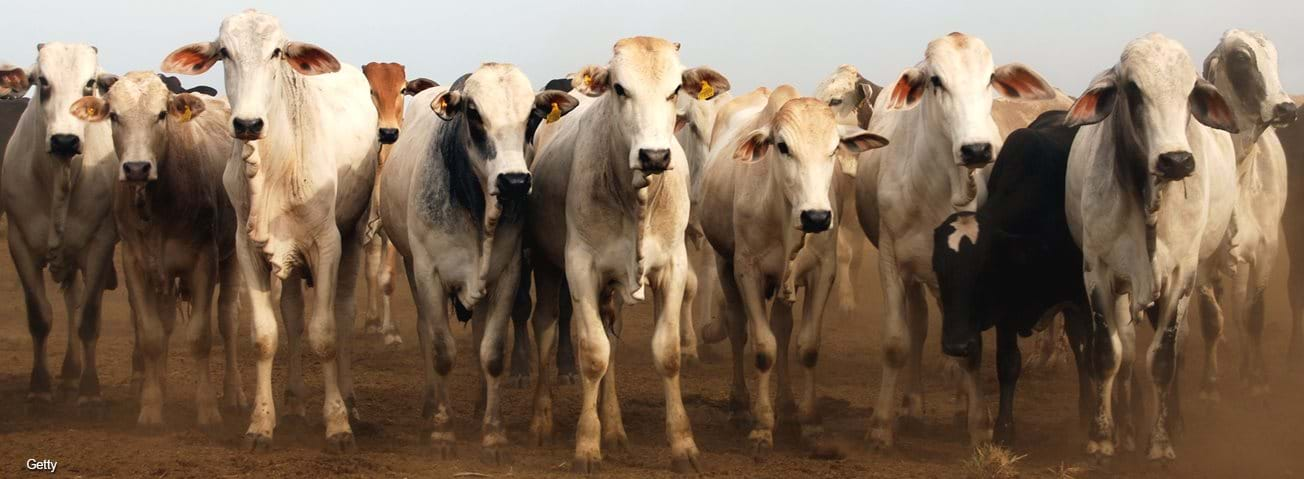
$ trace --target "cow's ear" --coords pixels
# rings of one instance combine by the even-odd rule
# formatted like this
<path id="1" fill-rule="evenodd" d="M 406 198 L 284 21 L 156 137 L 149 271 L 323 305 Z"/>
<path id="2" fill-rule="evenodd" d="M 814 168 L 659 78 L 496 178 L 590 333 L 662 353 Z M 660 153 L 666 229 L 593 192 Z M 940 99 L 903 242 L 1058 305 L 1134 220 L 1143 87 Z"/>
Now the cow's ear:
<path id="1" fill-rule="evenodd" d="M 1031 68 L 1021 63 L 1010 63 L 997 68 L 994 72 L 992 78 L 992 85 L 1004 96 L 1011 99 L 1042 100 L 1052 99 L 1056 96 L 1055 91 L 1041 75 Z"/>
<path id="2" fill-rule="evenodd" d="M 101 98 L 92 96 L 86 96 L 74 102 L 70 108 L 70 112 L 73 116 L 88 122 L 98 122 L 103 120 L 109 116 L 109 105 L 107 101 Z"/>
<path id="3" fill-rule="evenodd" d="M 673 131 L 677 134 L 681 130 L 690 123 L 690 118 L 686 112 L 680 112 L 676 114 L 676 120 Z"/>
<path id="4" fill-rule="evenodd" d="M 589 65 L 584 67 L 572 77 L 572 88 L 582 94 L 592 97 L 598 97 L 605 93 L 610 87 L 608 69 L 597 65 Z"/>
<path id="5" fill-rule="evenodd" d="M 873 116 L 874 110 L 873 103 L 869 98 L 865 98 L 857 107 L 857 122 L 861 129 L 867 129 Z"/>
<path id="6" fill-rule="evenodd" d="M 0 67 L 0 86 L 20 94 L 26 91 L 30 86 L 30 77 L 28 73 L 20 67 L 7 66 L 5 67 Z"/>
<path id="7" fill-rule="evenodd" d="M 718 72 L 707 67 L 698 67 L 684 71 L 682 75 L 682 91 L 699 100 L 706 101 L 728 91 L 731 87 L 729 80 Z"/>
<path id="8" fill-rule="evenodd" d="M 1113 110 L 1117 95 L 1117 81 L 1112 69 L 1098 75 L 1085 92 L 1074 102 L 1064 120 L 1064 124 L 1069 128 L 1098 123 L 1107 117 Z"/>
<path id="9" fill-rule="evenodd" d="M 750 163 L 758 161 L 767 154 L 772 142 L 770 132 L 766 127 L 749 132 L 738 146 L 733 155 L 733 160 L 744 163 Z"/>
<path id="10" fill-rule="evenodd" d="M 206 107 L 205 102 L 196 95 L 188 93 L 181 93 L 173 96 L 169 103 L 168 108 L 169 114 L 179 122 L 188 122 L 194 117 L 205 111 Z"/>
<path id="11" fill-rule="evenodd" d="M 426 78 L 417 78 L 407 82 L 402 92 L 405 95 L 415 95 L 426 89 L 439 86 L 437 82 Z"/>
<path id="12" fill-rule="evenodd" d="M 96 78 L 96 84 L 100 93 L 105 96 L 111 87 L 118 81 L 119 77 L 116 75 L 109 73 L 100 73 Z"/>
<path id="13" fill-rule="evenodd" d="M 337 72 L 340 68 L 340 64 L 334 56 L 324 49 L 312 44 L 300 42 L 289 42 L 284 49 L 284 56 L 286 60 L 294 70 L 303 75 L 314 75 Z"/>
<path id="14" fill-rule="evenodd" d="M 567 93 L 551 90 L 546 90 L 536 94 L 532 113 L 543 119 L 548 123 L 554 122 L 573 110 L 579 105 L 579 100 Z"/>
<path id="15" fill-rule="evenodd" d="M 1189 107 L 1194 117 L 1201 123 L 1209 127 L 1233 133 L 1239 132 L 1234 115 L 1224 98 L 1213 84 L 1203 79 L 1197 79 L 1195 84 L 1189 96 Z"/>
<path id="16" fill-rule="evenodd" d="M 212 67 L 221 58 L 220 49 L 215 42 L 197 42 L 176 49 L 163 60 L 161 70 L 167 73 L 195 75 L 204 73 Z"/>
<path id="17" fill-rule="evenodd" d="M 445 121 L 451 121 L 461 102 L 461 93 L 456 91 L 445 91 L 440 93 L 432 100 L 431 109 L 435 112 L 437 116 Z"/>
<path id="18" fill-rule="evenodd" d="M 892 89 L 887 106 L 889 110 L 907 110 L 916 106 L 924 93 L 926 86 L 926 74 L 917 68 L 909 68 L 902 72 Z"/>
<path id="19" fill-rule="evenodd" d="M 867 132 L 859 128 L 839 124 L 838 129 L 840 140 L 840 150 L 837 155 L 838 162 L 843 173 L 851 177 L 855 177 L 860 153 L 873 149 L 882 148 L 888 144 L 888 140 L 880 135 Z"/>

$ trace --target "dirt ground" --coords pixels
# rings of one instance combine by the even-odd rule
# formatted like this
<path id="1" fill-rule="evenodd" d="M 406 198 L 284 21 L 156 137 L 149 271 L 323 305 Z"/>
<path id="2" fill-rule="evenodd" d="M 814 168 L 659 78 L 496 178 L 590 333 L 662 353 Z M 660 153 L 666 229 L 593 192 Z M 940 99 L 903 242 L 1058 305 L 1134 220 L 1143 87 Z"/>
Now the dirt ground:
<path id="1" fill-rule="evenodd" d="M 181 477 L 509 477 L 569 477 L 578 397 L 576 386 L 562 386 L 557 393 L 558 436 L 553 446 L 540 449 L 525 446 L 531 408 L 528 390 L 507 390 L 504 406 L 514 461 L 511 466 L 483 466 L 478 461 L 479 418 L 471 416 L 477 381 L 467 328 L 456 326 L 458 357 L 453 377 L 453 403 L 458 416 L 459 461 L 434 458 L 420 441 L 421 361 L 414 328 L 415 310 L 405 282 L 401 281 L 393 303 L 406 343 L 390 350 L 377 339 L 356 331 L 354 369 L 362 415 L 382 426 L 379 432 L 358 437 L 358 453 L 338 457 L 322 452 L 320 368 L 308 358 L 309 419 L 315 429 L 297 434 L 277 433 L 274 451 L 254 456 L 236 449 L 247 422 L 246 414 L 226 414 L 225 430 L 214 438 L 196 430 L 190 369 L 178 337 L 171 342 L 165 431 L 146 433 L 134 429 L 135 409 L 128 389 L 132 335 L 124 289 L 108 292 L 99 349 L 100 378 L 111 409 L 107 421 L 80 420 L 71 404 L 42 415 L 30 415 L 24 403 L 32 360 L 21 289 L 7 253 L 0 258 L 0 405 L 0 477 L 21 477 L 28 458 L 57 460 L 57 474 L 68 476 Z M 820 407 L 828 430 L 847 455 L 839 460 L 812 459 L 789 438 L 780 438 L 774 454 L 762 464 L 752 461 L 744 432 L 728 425 L 727 396 L 730 375 L 726 344 L 718 345 L 719 358 L 684 371 L 683 392 L 708 477 L 964 477 L 962 463 L 973 455 L 961 429 L 953 424 L 954 407 L 937 340 L 939 320 L 934 313 L 926 356 L 927 414 L 921 429 L 902 433 L 897 450 L 882 454 L 865 450 L 863 440 L 880 376 L 881 352 L 878 344 L 880 307 L 876 267 L 860 273 L 861 306 L 855 313 L 827 320 L 819 371 Z M 1122 453 L 1108 469 L 1078 471 L 1074 477 L 1304 477 L 1304 373 L 1285 364 L 1288 310 L 1281 286 L 1285 275 L 1281 270 L 1270 294 L 1266 342 L 1273 390 L 1265 400 L 1252 400 L 1240 391 L 1235 373 L 1237 337 L 1234 332 L 1225 350 L 1223 402 L 1211 408 L 1196 399 L 1197 369 L 1203 360 L 1197 331 L 1190 336 L 1183 380 L 1186 431 L 1177 444 L 1179 461 L 1166 467 L 1149 464 L 1139 453 Z M 650 306 L 628 308 L 621 350 L 619 390 L 631 447 L 626 454 L 607 454 L 602 474 L 608 477 L 670 477 L 661 386 L 653 371 L 649 349 L 651 325 Z M 1024 375 L 1017 404 L 1018 439 L 1014 450 L 1026 456 L 1015 465 L 1024 477 L 1052 477 L 1051 468 L 1085 466 L 1083 433 L 1077 426 L 1075 374 L 1069 365 Z M 50 363 L 57 373 L 68 332 L 57 290 L 49 286 L 58 320 L 49 341 Z M 983 384 L 993 414 L 997 400 L 991 336 L 988 332 Z M 245 391 L 252 397 L 253 368 L 249 358 L 247 314 L 240 325 Z M 276 363 L 275 390 L 283 388 L 284 346 Z M 223 374 L 219 340 L 212 365 L 214 374 Z M 1150 334 L 1143 326 L 1139 344 L 1147 344 Z"/>

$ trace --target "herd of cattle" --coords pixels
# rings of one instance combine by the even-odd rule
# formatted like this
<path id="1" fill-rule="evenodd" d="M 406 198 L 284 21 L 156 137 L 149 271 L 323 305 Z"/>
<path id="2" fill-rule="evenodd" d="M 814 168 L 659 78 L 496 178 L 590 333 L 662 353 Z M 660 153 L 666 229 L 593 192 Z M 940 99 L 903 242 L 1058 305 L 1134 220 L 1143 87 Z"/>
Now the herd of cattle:
<path id="1" fill-rule="evenodd" d="M 433 448 L 448 455 L 455 447 L 448 381 L 457 351 L 449 319 L 472 322 L 474 355 L 481 370 L 482 459 L 501 462 L 508 442 L 500 399 L 504 385 L 535 385 L 529 442 L 542 445 L 553 438 L 553 381 L 578 381 L 583 389 L 573 463 L 575 471 L 596 471 L 606 449 L 626 445 L 614 375 L 623 306 L 651 299 L 656 323 L 651 340 L 655 369 L 664 382 L 666 427 L 675 472 L 700 471 L 699 453 L 680 393 L 680 370 L 703 342 L 729 341 L 734 359 L 730 408 L 758 456 L 773 448 L 776 414 L 799 424 L 804 445 L 817 447 L 824 438 L 814 389 L 822 322 L 830 307 L 847 307 L 858 294 L 849 279 L 861 253 L 851 214 L 877 249 L 884 296 L 882 382 L 866 440 L 874 447 L 893 447 L 898 421 L 920 419 L 929 294 L 944 310 L 940 349 L 958 362 L 970 442 L 1014 441 L 1013 397 L 1022 362 L 1017 339 L 1061 317 L 1076 359 L 1087 452 L 1102 460 L 1138 446 L 1135 319 L 1145 318 L 1156 331 L 1145 357 L 1156 407 L 1146 456 L 1173 460 L 1172 434 L 1182 425 L 1176 380 L 1189 321 L 1199 327 L 1207 347 L 1200 396 L 1216 400 L 1220 373 L 1216 351 L 1227 317 L 1245 333 L 1241 375 L 1249 395 L 1268 391 L 1263 355 L 1264 293 L 1282 236 L 1304 249 L 1304 219 L 1282 217 L 1288 202 L 1304 202 L 1304 174 L 1288 175 L 1287 158 L 1304 162 L 1304 128 L 1289 129 L 1297 108 L 1278 81 L 1276 48 L 1259 33 L 1228 30 L 1198 73 L 1183 46 L 1156 33 L 1137 39 L 1076 98 L 1067 97 L 1023 63 L 996 65 L 982 40 L 956 32 L 929 42 L 923 60 L 882 88 L 844 64 L 808 98 L 786 85 L 733 96 L 726 76 L 707 67 L 684 68 L 675 43 L 643 36 L 618 41 L 607 64 L 586 66 L 540 91 L 512 64 L 486 63 L 447 86 L 408 77 L 401 64 L 344 65 L 321 47 L 289 39 L 272 16 L 248 10 L 223 20 L 216 40 L 180 46 L 161 62 L 166 73 L 199 74 L 222 62 L 227 98 L 150 71 L 113 75 L 99 68 L 94 46 L 43 43 L 31 68 L 0 67 L 0 94 L 16 99 L 34 88 L 33 100 L 0 100 L 4 131 L 17 122 L 4 153 L 0 193 L 34 346 L 29 401 L 38 406 L 55 399 L 44 347 L 54 321 L 44 285 L 46 270 L 62 291 L 71 331 L 58 389 L 91 413 L 104 411 L 95 363 L 102 293 L 117 286 L 114 256 L 118 245 L 135 328 L 134 375 L 141 427 L 161 426 L 167 342 L 179 312 L 194 370 L 199 427 L 219 425 L 222 409 L 251 411 L 244 447 L 269 449 L 277 422 L 306 417 L 301 335 L 323 366 L 325 434 L 330 451 L 352 451 L 360 416 L 350 365 L 356 281 L 365 264 L 367 330 L 401 342 L 388 308 L 394 267 L 400 257 L 416 304 L 425 385 L 423 415 Z M 235 339 L 242 295 L 251 311 L 256 383 L 251 402 L 242 392 Z M 1000 411 L 993 422 L 980 388 L 981 332 L 995 326 Z M 1304 361 L 1304 258 L 1292 267 L 1292 362 Z M 214 290 L 226 364 L 221 402 L 208 377 Z M 288 335 L 288 380 L 279 408 L 273 398 L 272 369 L 282 330 Z M 796 348 L 803 376 L 794 401 L 788 364 L 794 307 L 802 301 Z M 756 377 L 754 396 L 745 382 L 749 363 Z M 311 316 L 305 317 L 304 285 L 310 286 Z M 515 326 L 514 352 L 507 352 L 509 323 Z M 1194 297 L 1201 314 L 1186 317 Z"/>

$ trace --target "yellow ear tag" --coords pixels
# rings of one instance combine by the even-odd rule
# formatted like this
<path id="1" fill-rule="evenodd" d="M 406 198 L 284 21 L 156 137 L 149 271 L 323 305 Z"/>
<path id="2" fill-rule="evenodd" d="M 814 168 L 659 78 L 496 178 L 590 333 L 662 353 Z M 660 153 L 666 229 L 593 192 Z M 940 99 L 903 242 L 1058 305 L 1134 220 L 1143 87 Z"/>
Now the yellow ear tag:
<path id="1" fill-rule="evenodd" d="M 705 80 L 701 80 L 701 89 L 697 97 L 700 100 L 704 101 L 709 99 L 715 96 L 715 89 Z"/>
<path id="2" fill-rule="evenodd" d="M 92 106 L 87 106 L 86 109 L 86 115 L 89 117 L 94 117 L 96 113 L 96 109 Z"/>
<path id="3" fill-rule="evenodd" d="M 583 82 L 586 87 L 590 87 L 592 84 L 592 78 L 589 74 L 585 74 L 583 78 Z"/>
<path id="4" fill-rule="evenodd" d="M 561 116 L 561 112 L 558 103 L 552 101 L 551 105 L 551 109 L 546 118 L 546 123 L 551 123 L 555 122 L 559 120 Z"/>
<path id="5" fill-rule="evenodd" d="M 183 123 L 190 121 L 192 118 L 192 111 L 189 105 L 186 105 L 179 121 Z"/>

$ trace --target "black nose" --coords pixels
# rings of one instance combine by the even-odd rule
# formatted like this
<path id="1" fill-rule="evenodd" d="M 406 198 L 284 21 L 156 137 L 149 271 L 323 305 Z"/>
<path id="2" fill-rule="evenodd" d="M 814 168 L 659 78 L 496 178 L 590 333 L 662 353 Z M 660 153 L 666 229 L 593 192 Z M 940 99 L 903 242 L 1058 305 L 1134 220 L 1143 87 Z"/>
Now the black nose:
<path id="1" fill-rule="evenodd" d="M 1274 115 L 1273 122 L 1279 124 L 1286 124 L 1294 122 L 1297 117 L 1297 113 L 1298 109 L 1296 104 L 1292 102 L 1285 102 L 1279 104 L 1274 107 Z"/>
<path id="2" fill-rule="evenodd" d="M 56 134 L 51 136 L 49 140 L 51 152 L 57 155 L 69 157 L 79 154 L 81 151 L 80 139 L 77 135 L 65 134 Z"/>
<path id="3" fill-rule="evenodd" d="M 130 162 L 124 162 L 122 165 L 124 176 L 127 181 L 148 181 L 151 168 L 151 163 L 142 161 L 132 161 Z"/>
<path id="4" fill-rule="evenodd" d="M 1181 180 L 1189 176 L 1193 173 L 1195 166 L 1195 160 L 1193 155 L 1188 152 L 1171 152 L 1160 154 L 1156 166 L 1156 174 L 1163 179 L 1173 181 Z"/>
<path id="5" fill-rule="evenodd" d="M 670 164 L 670 149 L 639 149 L 639 161 L 642 171 L 649 174 L 653 174 L 662 172 L 668 169 Z"/>
<path id="6" fill-rule="evenodd" d="M 250 119 L 236 118 L 232 120 L 234 132 L 237 136 L 244 137 L 257 136 L 261 134 L 264 124 L 263 119 Z"/>
<path id="7" fill-rule="evenodd" d="M 831 212 L 827 210 L 805 210 L 800 213 L 801 230 L 808 233 L 819 233 L 828 230 L 831 224 Z"/>
<path id="8" fill-rule="evenodd" d="M 963 341 L 943 341 L 942 348 L 944 354 L 954 357 L 967 357 L 977 349 L 977 342 L 974 338 Z"/>
<path id="9" fill-rule="evenodd" d="M 505 173 L 498 175 L 497 182 L 498 191 L 501 198 L 519 199 L 524 197 L 529 193 L 531 184 L 531 175 L 528 173 Z"/>
<path id="10" fill-rule="evenodd" d="M 971 143 L 962 145 L 960 148 L 961 159 L 964 165 L 971 168 L 983 166 L 992 161 L 992 145 L 989 143 Z"/>
<path id="11" fill-rule="evenodd" d="M 397 141 L 399 134 L 399 130 L 395 128 L 380 128 L 378 131 L 378 138 L 380 143 L 385 144 L 392 144 Z"/>

